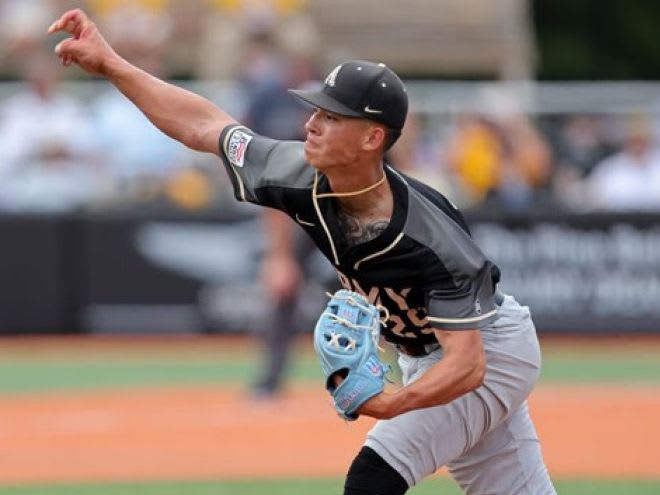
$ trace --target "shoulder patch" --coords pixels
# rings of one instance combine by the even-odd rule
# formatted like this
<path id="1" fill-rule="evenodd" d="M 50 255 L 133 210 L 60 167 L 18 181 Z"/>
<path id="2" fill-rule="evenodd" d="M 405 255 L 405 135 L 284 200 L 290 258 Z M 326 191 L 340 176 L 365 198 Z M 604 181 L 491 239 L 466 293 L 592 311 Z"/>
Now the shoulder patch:
<path id="1" fill-rule="evenodd" d="M 244 165 L 245 153 L 250 142 L 254 136 L 239 129 L 232 131 L 232 133 L 226 148 L 226 155 L 229 162 L 236 167 L 243 167 Z"/>

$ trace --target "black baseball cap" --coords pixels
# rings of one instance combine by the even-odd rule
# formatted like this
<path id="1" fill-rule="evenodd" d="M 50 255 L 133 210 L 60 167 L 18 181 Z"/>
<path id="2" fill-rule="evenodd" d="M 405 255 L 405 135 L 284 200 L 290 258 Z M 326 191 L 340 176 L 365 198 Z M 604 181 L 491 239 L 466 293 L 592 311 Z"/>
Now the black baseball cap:
<path id="1" fill-rule="evenodd" d="M 400 78 L 389 68 L 384 64 L 358 60 L 352 60 L 337 66 L 327 76 L 321 90 L 288 90 L 293 94 L 312 106 L 340 115 L 365 118 L 383 124 L 394 131 L 401 131 L 406 119 L 408 108 L 408 99 L 405 87 Z"/>

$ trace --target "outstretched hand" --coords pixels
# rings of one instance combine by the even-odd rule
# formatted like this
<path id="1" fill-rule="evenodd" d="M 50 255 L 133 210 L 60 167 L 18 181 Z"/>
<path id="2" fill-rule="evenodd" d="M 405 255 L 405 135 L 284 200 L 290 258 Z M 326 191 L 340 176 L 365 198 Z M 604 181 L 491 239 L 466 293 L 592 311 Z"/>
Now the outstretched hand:
<path id="1" fill-rule="evenodd" d="M 48 34 L 53 34 L 61 31 L 69 33 L 71 37 L 61 41 L 54 50 L 64 66 L 68 66 L 75 63 L 88 73 L 95 75 L 104 75 L 110 60 L 119 58 L 100 33 L 96 26 L 81 9 L 74 9 L 65 13 L 49 27 Z"/>

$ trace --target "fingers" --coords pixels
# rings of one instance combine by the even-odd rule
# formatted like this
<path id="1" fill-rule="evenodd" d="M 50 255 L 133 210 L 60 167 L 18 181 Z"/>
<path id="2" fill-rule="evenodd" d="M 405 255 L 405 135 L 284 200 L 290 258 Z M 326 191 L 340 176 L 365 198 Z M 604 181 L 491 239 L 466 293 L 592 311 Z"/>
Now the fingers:
<path id="1" fill-rule="evenodd" d="M 89 25 L 90 21 L 84 12 L 80 9 L 75 9 L 69 11 L 64 14 L 49 27 L 48 34 L 52 34 L 56 32 L 63 31 L 73 35 L 74 37 L 78 37 L 83 30 Z"/>
<path id="2" fill-rule="evenodd" d="M 59 31 L 66 31 L 71 33 L 75 26 L 75 20 L 79 17 L 81 12 L 78 10 L 71 10 L 62 15 L 59 19 L 52 23 L 48 30 L 48 34 L 52 34 Z"/>
<path id="3" fill-rule="evenodd" d="M 67 55 L 67 53 L 71 47 L 71 43 L 72 39 L 68 39 L 64 40 L 57 44 L 54 51 L 61 58 Z"/>
<path id="4" fill-rule="evenodd" d="M 59 43 L 55 48 L 55 52 L 60 59 L 62 65 L 67 66 L 71 65 L 75 60 L 75 55 L 73 52 L 73 47 L 74 41 L 71 37 Z"/>

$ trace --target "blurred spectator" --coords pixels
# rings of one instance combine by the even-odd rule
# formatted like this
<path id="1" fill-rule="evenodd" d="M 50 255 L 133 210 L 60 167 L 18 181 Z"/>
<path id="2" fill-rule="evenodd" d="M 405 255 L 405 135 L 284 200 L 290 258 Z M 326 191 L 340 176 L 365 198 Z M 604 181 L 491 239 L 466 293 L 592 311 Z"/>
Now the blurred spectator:
<path id="1" fill-rule="evenodd" d="M 262 214 L 265 244 L 264 257 L 260 266 L 260 283 L 264 290 L 270 310 L 265 327 L 259 330 L 258 334 L 262 341 L 263 358 L 259 375 L 252 388 L 252 393 L 255 398 L 269 398 L 274 397 L 281 392 L 285 370 L 294 336 L 300 329 L 300 322 L 296 320 L 296 305 L 303 281 L 303 269 L 300 259 L 307 256 L 311 250 L 309 243 L 304 242 L 297 227 L 283 212 L 267 209 Z M 301 246 L 307 247 L 300 253 Z"/>
<path id="2" fill-rule="evenodd" d="M 513 113 L 504 115 L 480 114 L 464 114 L 457 117 L 456 126 L 447 146 L 446 158 L 456 177 L 462 196 L 461 203 L 465 206 L 477 206 L 485 202 L 506 208 L 517 209 L 530 205 L 535 198 L 535 194 L 545 186 L 551 171 L 550 150 L 542 137 L 526 116 L 521 113 Z"/>
<path id="3" fill-rule="evenodd" d="M 164 55 L 164 64 L 170 77 L 177 80 L 189 80 L 197 78 L 198 56 L 203 37 L 203 30 L 209 14 L 209 7 L 205 0 L 186 1 L 174 0 L 170 2 L 169 13 L 172 21 L 170 39 L 176 41 L 168 43 L 167 49 Z"/>
<path id="4" fill-rule="evenodd" d="M 269 31 L 275 44 L 291 55 L 314 60 L 320 46 L 320 38 L 316 24 L 307 12 L 305 0 L 206 0 L 210 10 L 204 19 L 198 61 L 197 76 L 202 79 L 231 79 L 237 74 L 240 58 L 245 41 L 254 33 Z"/>
<path id="5" fill-rule="evenodd" d="M 0 37 L 4 49 L 10 52 L 17 50 L 21 51 L 25 46 L 32 50 L 44 34 L 44 28 L 50 24 L 57 7 L 53 2 L 45 2 L 41 0 L 0 0 Z"/>
<path id="6" fill-rule="evenodd" d="M 91 122 L 82 103 L 76 99 L 60 92 L 57 85 L 60 74 L 60 68 L 55 57 L 35 50 L 24 58 L 22 70 L 27 86 L 3 102 L 0 112 L 0 207 L 10 210 L 47 211 L 65 211 L 84 206 L 102 197 L 106 182 L 97 161 L 98 150 Z"/>
<path id="7" fill-rule="evenodd" d="M 430 123 L 424 119 L 422 115 L 411 112 L 408 116 L 401 136 L 386 155 L 387 162 L 399 170 L 431 186 L 440 191 L 450 199 L 454 200 L 456 195 L 451 180 L 443 163 L 438 164 L 439 149 L 437 133 Z"/>
<path id="8" fill-rule="evenodd" d="M 105 163 L 114 180 L 116 203 L 124 206 L 139 203 L 149 203 L 160 204 L 164 201 L 185 209 L 198 209 L 208 207 L 213 195 L 212 188 L 204 171 L 193 167 L 193 155 L 179 143 L 170 139 L 155 128 L 133 104 L 114 88 L 108 87 L 107 91 L 98 96 L 92 103 L 96 134 L 102 147 Z M 168 0 L 89 0 L 97 12 L 109 40 L 124 57 L 157 77 L 166 78 L 164 56 L 171 31 L 171 20 L 167 10 Z M 144 36 L 145 31 L 151 35 Z"/>
<path id="9" fill-rule="evenodd" d="M 595 165 L 617 150 L 617 145 L 614 141 L 611 130 L 611 117 L 600 115 L 586 115 L 578 114 L 557 118 L 546 119 L 548 124 L 545 129 L 553 146 L 555 169 L 552 179 L 553 194 L 558 203 L 571 207 L 582 207 L 584 200 L 582 194 L 581 181 L 590 174 Z"/>
<path id="10" fill-rule="evenodd" d="M 408 116 L 401 135 L 392 148 L 388 151 L 386 159 L 388 163 L 407 174 L 412 174 L 426 167 L 420 154 L 423 145 L 422 130 L 418 115 L 411 112 Z"/>
<path id="11" fill-rule="evenodd" d="M 591 174 L 585 181 L 586 199 L 593 206 L 600 209 L 625 211 L 660 210 L 660 150 L 654 141 L 651 123 L 646 116 L 637 115 L 630 118 L 625 124 L 625 140 L 621 151 L 597 164 Z"/>
<path id="12" fill-rule="evenodd" d="M 556 161 L 558 167 L 574 170 L 577 178 L 582 178 L 588 175 L 596 164 L 616 151 L 616 146 L 612 139 L 608 117 L 603 116 L 578 114 L 569 116 L 562 122 L 556 122 L 555 125 L 558 129 L 555 145 Z"/>
<path id="13" fill-rule="evenodd" d="M 21 73 L 21 66 L 20 61 L 23 56 L 29 56 L 29 53 L 41 47 L 46 29 L 57 15 L 72 5 L 72 0 L 0 0 L 0 76 L 11 77 Z"/>
<path id="14" fill-rule="evenodd" d="M 294 336 L 301 328 L 300 313 L 297 309 L 305 279 L 305 266 L 311 259 L 316 250 L 309 238 L 281 211 L 265 210 L 262 216 L 264 230 L 265 250 L 260 269 L 260 282 L 269 300 L 271 311 L 266 327 L 259 332 L 263 345 L 263 359 L 259 377 L 253 385 L 252 393 L 255 398 L 272 398 L 281 392 L 285 370 Z M 305 140 L 304 125 L 312 110 L 305 107 L 288 92 L 288 88 L 297 87 L 307 84 L 315 75 L 315 70 L 308 58 L 290 53 L 278 43 L 272 30 L 267 26 L 262 26 L 260 30 L 251 32 L 242 47 L 244 64 L 239 67 L 239 81 L 244 91 L 246 102 L 245 116 L 240 120 L 257 133 L 280 140 Z"/>
<path id="15" fill-rule="evenodd" d="M 252 101 L 261 88 L 274 87 L 282 93 L 283 79 L 285 70 L 281 64 L 287 60 L 280 47 L 276 45 L 272 30 L 267 27 L 263 27 L 257 30 L 246 33 L 241 48 L 241 62 L 236 68 L 235 76 L 239 83 L 249 106 L 253 105 Z"/>
<path id="16" fill-rule="evenodd" d="M 96 134 L 103 152 L 104 161 L 115 182 L 116 187 L 117 201 L 132 203 L 156 200 L 170 179 L 183 169 L 191 164 L 190 154 L 184 147 L 170 139 L 152 126 L 143 114 L 120 93 L 113 88 L 102 94 L 92 103 Z M 177 198 L 184 197 L 177 194 Z"/>
<path id="17" fill-rule="evenodd" d="M 158 61 L 154 69 L 158 70 L 161 58 L 166 51 L 171 38 L 173 24 L 169 9 L 169 0 L 87 0 L 92 16 L 100 26 L 102 31 L 117 52 L 141 68 L 148 72 L 152 70 L 151 63 Z"/>
<path id="18" fill-rule="evenodd" d="M 257 33 L 246 46 L 251 55 L 245 58 L 251 62 L 238 75 L 246 97 L 246 110 L 242 122 L 259 134 L 282 140 L 305 140 L 304 125 L 312 110 L 305 108 L 288 92 L 288 88 L 294 88 L 308 83 L 315 75 L 314 67 L 307 59 L 286 54 L 271 48 L 272 42 L 267 33 Z"/>

